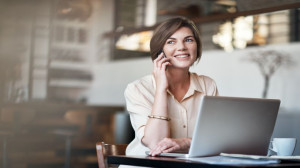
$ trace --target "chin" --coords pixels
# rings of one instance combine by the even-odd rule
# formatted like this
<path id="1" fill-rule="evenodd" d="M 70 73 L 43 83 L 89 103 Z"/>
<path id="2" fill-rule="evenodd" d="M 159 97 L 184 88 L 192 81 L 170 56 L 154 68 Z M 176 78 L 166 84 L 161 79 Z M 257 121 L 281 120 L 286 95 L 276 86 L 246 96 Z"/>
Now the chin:
<path id="1" fill-rule="evenodd" d="M 176 64 L 172 66 L 175 68 L 181 68 L 185 69 L 190 67 L 190 66 L 194 64 Z"/>
<path id="2" fill-rule="evenodd" d="M 190 61 L 186 62 L 176 62 L 172 63 L 173 66 L 179 68 L 188 68 L 193 65 L 194 61 L 192 62 L 193 61 Z"/>

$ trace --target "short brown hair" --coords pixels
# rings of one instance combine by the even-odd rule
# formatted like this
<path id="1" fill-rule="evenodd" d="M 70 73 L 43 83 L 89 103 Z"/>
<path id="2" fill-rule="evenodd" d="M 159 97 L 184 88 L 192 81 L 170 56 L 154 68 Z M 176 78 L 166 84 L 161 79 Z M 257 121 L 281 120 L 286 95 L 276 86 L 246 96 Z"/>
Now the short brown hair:
<path id="1" fill-rule="evenodd" d="M 190 28 L 193 33 L 195 39 L 197 44 L 197 54 L 196 61 L 200 60 L 202 51 L 202 43 L 201 43 L 199 31 L 194 22 L 186 18 L 182 17 L 175 17 L 177 18 L 172 18 L 165 21 L 160 24 L 155 30 L 150 42 L 150 52 L 152 60 L 155 60 L 160 53 L 163 49 L 163 47 L 167 39 L 179 29 L 182 27 L 185 27 Z"/>

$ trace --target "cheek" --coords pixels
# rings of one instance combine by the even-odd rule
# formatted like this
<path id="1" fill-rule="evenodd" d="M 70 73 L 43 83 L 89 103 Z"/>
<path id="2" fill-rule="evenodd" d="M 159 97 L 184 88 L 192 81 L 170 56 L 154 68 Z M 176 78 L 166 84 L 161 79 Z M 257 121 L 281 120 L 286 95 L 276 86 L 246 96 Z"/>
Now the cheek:
<path id="1" fill-rule="evenodd" d="M 164 50 L 165 55 L 170 56 L 168 55 L 172 55 L 173 51 L 174 52 L 172 48 L 166 47 L 164 49 L 163 47 L 163 52 Z"/>
<path id="2" fill-rule="evenodd" d="M 192 45 L 188 47 L 190 52 L 190 53 L 197 54 L 197 46 L 193 45 Z"/>

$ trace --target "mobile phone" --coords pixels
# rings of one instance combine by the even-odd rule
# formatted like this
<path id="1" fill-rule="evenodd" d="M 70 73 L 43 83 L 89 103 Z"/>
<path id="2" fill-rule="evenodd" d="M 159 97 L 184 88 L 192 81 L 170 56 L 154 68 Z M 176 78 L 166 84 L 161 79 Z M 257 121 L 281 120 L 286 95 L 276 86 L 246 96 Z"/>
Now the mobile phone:
<path id="1" fill-rule="evenodd" d="M 166 56 L 164 52 L 163 51 L 162 49 L 157 56 L 159 56 L 162 52 L 163 54 L 162 60 L 164 58 L 166 58 Z"/>
<path id="2" fill-rule="evenodd" d="M 165 53 L 163 51 L 162 49 L 161 52 L 160 51 L 158 55 L 162 53 L 163 53 L 163 55 L 162 59 L 167 58 Z M 167 70 L 167 65 L 166 68 L 165 70 Z"/>

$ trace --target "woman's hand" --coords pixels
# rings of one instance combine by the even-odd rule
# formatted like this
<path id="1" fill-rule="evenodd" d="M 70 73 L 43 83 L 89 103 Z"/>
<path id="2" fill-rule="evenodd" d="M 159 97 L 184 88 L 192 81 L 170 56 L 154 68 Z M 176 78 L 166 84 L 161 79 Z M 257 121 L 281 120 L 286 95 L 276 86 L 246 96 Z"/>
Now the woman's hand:
<path id="1" fill-rule="evenodd" d="M 178 152 L 186 152 L 189 150 L 191 142 L 191 138 L 181 138 L 175 139 L 169 138 L 165 138 L 159 142 L 150 152 L 150 155 L 153 156 L 159 155 L 161 153 Z"/>
<path id="2" fill-rule="evenodd" d="M 163 57 L 165 56 L 163 52 L 159 54 L 159 55 L 154 61 L 153 74 L 155 78 L 156 84 L 156 89 L 160 91 L 166 91 L 168 87 L 168 83 L 166 75 L 166 69 L 168 65 L 171 65 L 170 60 L 169 58 Z"/>

